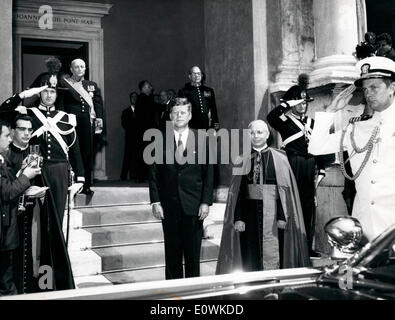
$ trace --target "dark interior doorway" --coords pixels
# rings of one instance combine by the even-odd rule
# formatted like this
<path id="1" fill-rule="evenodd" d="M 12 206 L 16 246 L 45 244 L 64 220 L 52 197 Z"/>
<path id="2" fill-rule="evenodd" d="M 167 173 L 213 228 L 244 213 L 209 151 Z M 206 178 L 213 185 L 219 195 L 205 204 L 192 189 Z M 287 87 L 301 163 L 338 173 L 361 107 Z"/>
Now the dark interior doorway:
<path id="1" fill-rule="evenodd" d="M 66 41 L 40 39 L 22 38 L 21 41 L 22 63 L 22 88 L 30 87 L 36 77 L 41 73 L 46 71 L 45 60 L 51 56 L 56 56 L 61 61 L 62 65 L 61 71 L 66 74 L 70 74 L 70 62 L 77 58 L 81 58 L 86 62 L 87 68 L 85 76 L 88 80 L 89 76 L 89 54 L 89 46 L 88 42 Z"/>
<path id="2" fill-rule="evenodd" d="M 368 31 L 374 32 L 377 36 L 382 33 L 387 33 L 391 35 L 394 48 L 395 44 L 395 23 L 394 25 L 395 17 L 395 1 L 391 0 L 366 0 L 367 22 Z"/>

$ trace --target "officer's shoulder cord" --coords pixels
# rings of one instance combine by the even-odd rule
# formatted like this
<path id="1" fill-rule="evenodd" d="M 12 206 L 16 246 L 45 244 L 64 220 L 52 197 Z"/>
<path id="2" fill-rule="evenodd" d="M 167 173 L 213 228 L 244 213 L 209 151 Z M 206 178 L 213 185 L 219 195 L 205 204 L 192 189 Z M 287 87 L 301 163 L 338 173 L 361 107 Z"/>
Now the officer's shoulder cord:
<path id="1" fill-rule="evenodd" d="M 379 126 L 375 126 L 371 136 L 365 146 L 362 148 L 357 147 L 354 136 L 355 132 L 355 123 L 349 123 L 342 131 L 340 142 L 340 146 L 339 159 L 342 173 L 348 180 L 354 181 L 358 178 L 362 171 L 365 167 L 368 161 L 373 150 L 374 142 L 380 130 Z M 349 176 L 345 169 L 345 164 L 343 155 L 344 149 L 344 139 L 347 129 L 350 124 L 352 124 L 352 131 L 350 135 L 351 144 L 355 152 L 358 153 L 366 152 L 364 159 L 360 167 L 357 171 L 354 176 Z"/>

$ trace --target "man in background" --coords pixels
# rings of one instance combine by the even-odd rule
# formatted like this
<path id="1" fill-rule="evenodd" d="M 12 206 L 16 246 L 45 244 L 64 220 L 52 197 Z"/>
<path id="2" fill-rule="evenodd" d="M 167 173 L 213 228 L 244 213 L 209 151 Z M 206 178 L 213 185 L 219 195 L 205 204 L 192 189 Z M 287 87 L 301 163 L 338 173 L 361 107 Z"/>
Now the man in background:
<path id="1" fill-rule="evenodd" d="M 62 87 L 67 88 L 64 92 L 64 107 L 66 112 L 75 115 L 77 123 L 76 130 L 79 142 L 85 175 L 85 180 L 83 189 L 81 193 L 89 195 L 94 194 L 91 189 L 93 164 L 94 160 L 93 147 L 93 134 L 102 134 L 103 128 L 103 102 L 100 89 L 96 82 L 85 79 L 86 65 L 82 59 L 76 59 L 71 62 L 70 68 L 72 75 L 71 77 L 63 77 L 61 80 Z"/>
<path id="2" fill-rule="evenodd" d="M 186 97 L 192 105 L 192 118 L 190 122 L 190 127 L 196 129 L 206 129 L 213 128 L 217 130 L 219 129 L 219 124 L 214 89 L 202 84 L 202 79 L 203 75 L 201 69 L 197 66 L 193 66 L 189 71 L 189 75 L 190 83 L 185 84 L 185 87 L 179 90 L 178 97 Z"/>
<path id="3" fill-rule="evenodd" d="M 121 172 L 121 180 L 133 179 L 137 179 L 138 175 L 138 123 L 136 115 L 136 103 L 138 95 L 136 92 L 131 92 L 129 96 L 130 104 L 127 108 L 122 111 L 121 120 L 121 124 L 125 132 L 124 149 L 124 155 L 122 167 Z"/>

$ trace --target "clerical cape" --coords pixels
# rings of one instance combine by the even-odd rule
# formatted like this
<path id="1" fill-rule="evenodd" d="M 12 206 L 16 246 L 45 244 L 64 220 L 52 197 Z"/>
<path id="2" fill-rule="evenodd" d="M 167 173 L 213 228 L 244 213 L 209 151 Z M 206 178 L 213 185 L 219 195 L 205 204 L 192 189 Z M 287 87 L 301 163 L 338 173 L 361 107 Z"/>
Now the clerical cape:
<path id="1" fill-rule="evenodd" d="M 297 185 L 286 155 L 284 152 L 271 148 L 268 149 L 273 159 L 277 184 L 277 190 L 286 223 L 285 225 L 282 256 L 282 260 L 283 268 L 307 267 L 311 265 L 308 252 L 306 234 L 303 217 Z M 240 186 L 243 175 L 233 175 L 228 194 L 227 202 L 224 219 L 224 223 L 218 260 L 216 274 L 223 274 L 230 273 L 237 270 L 242 270 L 242 258 L 240 242 L 240 233 L 235 231 L 234 226 L 234 218 L 235 210 L 239 194 Z M 251 163 L 251 153 L 239 158 L 236 162 L 235 167 L 240 167 L 243 174 L 248 174 L 246 165 Z M 265 201 L 267 194 L 260 197 Z M 269 216 L 273 216 L 272 212 Z"/>

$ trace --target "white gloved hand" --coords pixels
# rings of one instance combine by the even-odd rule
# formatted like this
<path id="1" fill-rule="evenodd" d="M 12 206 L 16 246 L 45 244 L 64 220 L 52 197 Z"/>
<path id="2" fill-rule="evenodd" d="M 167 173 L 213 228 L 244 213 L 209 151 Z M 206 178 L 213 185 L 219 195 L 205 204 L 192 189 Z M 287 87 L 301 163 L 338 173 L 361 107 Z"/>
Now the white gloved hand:
<path id="1" fill-rule="evenodd" d="M 45 86 L 33 88 L 25 90 L 18 94 L 21 99 L 29 98 L 39 94 L 49 86 L 47 85 L 45 85 Z"/>

